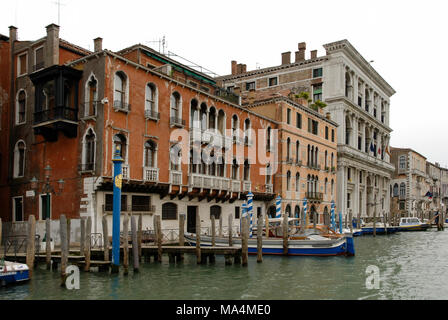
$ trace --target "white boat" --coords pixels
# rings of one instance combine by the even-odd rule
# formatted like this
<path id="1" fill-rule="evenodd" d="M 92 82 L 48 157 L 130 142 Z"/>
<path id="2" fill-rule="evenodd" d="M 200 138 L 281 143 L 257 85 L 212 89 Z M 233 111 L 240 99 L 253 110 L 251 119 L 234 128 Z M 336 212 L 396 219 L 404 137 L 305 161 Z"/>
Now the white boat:
<path id="1" fill-rule="evenodd" d="M 8 284 L 24 282 L 30 279 L 28 266 L 25 264 L 13 262 L 5 261 L 0 261 L 0 286 L 4 286 Z"/>
<path id="2" fill-rule="evenodd" d="M 402 217 L 404 218 L 400 218 L 399 231 L 423 231 L 427 230 L 430 226 L 430 224 L 421 222 L 419 218 L 415 217 Z"/>

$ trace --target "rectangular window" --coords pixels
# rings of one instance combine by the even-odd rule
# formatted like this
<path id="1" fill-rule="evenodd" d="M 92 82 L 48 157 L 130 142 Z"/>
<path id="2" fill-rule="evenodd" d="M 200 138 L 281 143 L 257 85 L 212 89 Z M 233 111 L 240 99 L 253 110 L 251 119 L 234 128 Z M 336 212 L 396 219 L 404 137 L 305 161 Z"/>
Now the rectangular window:
<path id="1" fill-rule="evenodd" d="M 325 139 L 327 139 L 328 141 L 329 137 L 329 129 L 327 125 L 325 128 Z"/>
<path id="2" fill-rule="evenodd" d="M 17 68 L 18 76 L 23 75 L 27 73 L 27 54 L 25 53 L 18 57 L 18 64 Z"/>
<path id="3" fill-rule="evenodd" d="M 262 208 L 261 207 L 257 207 L 257 218 L 259 218 L 262 214 Z"/>
<path id="4" fill-rule="evenodd" d="M 300 113 L 296 113 L 296 127 L 301 129 L 302 127 L 302 115 Z"/>
<path id="5" fill-rule="evenodd" d="M 270 87 L 273 86 L 277 85 L 278 83 L 278 78 L 276 77 L 272 77 L 271 79 L 270 77 L 268 82 Z"/>
<path id="6" fill-rule="evenodd" d="M 347 177 L 348 181 L 351 181 L 351 168 L 347 168 Z"/>
<path id="7" fill-rule="evenodd" d="M 313 120 L 310 118 L 308 118 L 308 132 L 312 133 L 313 134 L 318 135 L 318 121 L 314 120 Z"/>
<path id="8" fill-rule="evenodd" d="M 362 96 L 358 96 L 358 106 L 361 107 L 362 105 Z"/>
<path id="9" fill-rule="evenodd" d="M 350 198 L 351 194 L 349 193 L 347 193 L 347 208 L 350 208 L 350 201 L 351 203 L 350 199 L 351 200 Z"/>
<path id="10" fill-rule="evenodd" d="M 313 86 L 313 101 L 315 102 L 319 100 L 320 101 L 322 101 L 322 84 L 318 84 Z"/>
<path id="11" fill-rule="evenodd" d="M 48 218 L 52 219 L 51 218 L 51 195 L 43 194 L 41 195 L 40 196 L 40 216 L 42 220 L 46 220 Z"/>
<path id="12" fill-rule="evenodd" d="M 315 78 L 322 77 L 323 73 L 323 69 L 321 68 L 316 68 L 318 69 L 313 69 L 313 78 Z"/>
<path id="13" fill-rule="evenodd" d="M 246 85 L 246 89 L 247 91 L 251 90 L 255 90 L 255 82 L 247 82 Z"/>
<path id="14" fill-rule="evenodd" d="M 132 195 L 132 211 L 149 212 L 150 210 L 150 206 L 151 200 L 150 196 L 142 196 Z"/>
<path id="15" fill-rule="evenodd" d="M 234 86 L 230 86 L 226 88 L 227 92 L 232 93 L 234 93 Z"/>
<path id="16" fill-rule="evenodd" d="M 104 211 L 113 211 L 113 194 L 106 194 L 105 196 L 105 200 Z M 124 212 L 128 211 L 127 208 L 127 195 L 121 195 L 121 211 Z"/>
<path id="17" fill-rule="evenodd" d="M 235 207 L 235 219 L 240 219 L 240 207 Z"/>
<path id="18" fill-rule="evenodd" d="M 12 221 L 24 221 L 23 212 L 23 197 L 19 196 L 21 197 L 14 197 L 13 200 L 13 218 L 14 220 Z"/>
<path id="19" fill-rule="evenodd" d="M 287 124 L 291 124 L 291 109 L 287 109 Z"/>
<path id="20" fill-rule="evenodd" d="M 332 129 L 331 134 L 331 141 L 334 142 L 335 140 L 335 133 L 334 129 Z"/>
<path id="21" fill-rule="evenodd" d="M 362 137 L 360 136 L 358 136 L 358 150 L 362 151 Z"/>
<path id="22" fill-rule="evenodd" d="M 35 49 L 34 66 L 34 71 L 44 68 L 44 48 L 42 47 Z"/>
<path id="23" fill-rule="evenodd" d="M 403 201 L 399 202 L 399 210 L 405 210 L 405 203 L 406 202 Z"/>

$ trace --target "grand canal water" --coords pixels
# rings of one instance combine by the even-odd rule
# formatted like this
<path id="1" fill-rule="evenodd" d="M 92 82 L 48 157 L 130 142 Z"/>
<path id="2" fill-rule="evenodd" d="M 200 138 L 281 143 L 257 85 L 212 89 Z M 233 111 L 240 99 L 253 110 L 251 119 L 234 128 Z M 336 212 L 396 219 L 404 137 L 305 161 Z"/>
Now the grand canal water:
<path id="1" fill-rule="evenodd" d="M 68 290 L 60 285 L 59 272 L 46 271 L 44 265 L 40 265 L 29 283 L 12 287 L 0 288 L 0 299 L 49 299 L 53 300 L 68 299 L 148 299 L 175 300 L 200 299 L 215 300 L 251 300 L 264 299 L 268 300 L 339 299 L 357 300 L 362 299 L 448 299 L 448 231 L 432 231 L 400 233 L 385 236 L 365 236 L 355 238 L 356 257 L 341 257 L 276 257 L 264 256 L 263 263 L 257 263 L 255 256 L 249 256 L 249 267 L 233 266 L 225 266 L 223 257 L 217 257 L 215 265 L 197 265 L 194 256 L 186 255 L 184 263 L 177 265 L 168 264 L 168 257 L 164 257 L 162 264 L 142 263 L 140 273 L 134 274 L 131 268 L 128 276 L 120 274 L 115 276 L 96 272 L 87 273 L 81 272 L 80 290 Z M 379 289 L 369 289 L 366 285 L 366 270 L 369 265 L 377 266 L 380 273 Z"/>

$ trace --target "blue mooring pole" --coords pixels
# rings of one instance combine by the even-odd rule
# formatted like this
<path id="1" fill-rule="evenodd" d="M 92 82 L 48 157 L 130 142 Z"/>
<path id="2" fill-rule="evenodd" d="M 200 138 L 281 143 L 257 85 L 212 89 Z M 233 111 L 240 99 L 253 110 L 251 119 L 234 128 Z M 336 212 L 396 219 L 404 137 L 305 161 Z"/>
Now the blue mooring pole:
<path id="1" fill-rule="evenodd" d="M 117 144 L 115 151 L 114 158 L 112 159 L 113 165 L 113 214 L 112 237 L 112 272 L 116 273 L 119 271 L 120 259 L 120 224 L 121 202 L 122 175 L 122 164 L 124 161 L 121 157 L 121 148 Z"/>

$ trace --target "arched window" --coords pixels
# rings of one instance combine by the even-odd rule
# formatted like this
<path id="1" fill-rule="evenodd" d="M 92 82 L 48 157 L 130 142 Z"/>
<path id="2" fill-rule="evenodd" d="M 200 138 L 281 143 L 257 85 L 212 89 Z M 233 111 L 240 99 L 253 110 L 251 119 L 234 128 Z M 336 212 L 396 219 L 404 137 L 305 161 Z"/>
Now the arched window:
<path id="1" fill-rule="evenodd" d="M 215 205 L 210 207 L 210 220 L 214 215 L 215 219 L 220 219 L 221 213 L 221 207 L 217 205 Z"/>
<path id="2" fill-rule="evenodd" d="M 233 141 L 236 142 L 236 138 L 239 134 L 238 129 L 239 131 L 239 120 L 237 115 L 233 115 L 232 118 L 232 131 Z"/>
<path id="3" fill-rule="evenodd" d="M 406 185 L 403 181 L 400 185 L 400 197 L 404 197 L 403 198 L 406 196 Z"/>
<path id="4" fill-rule="evenodd" d="M 294 213 L 294 217 L 296 218 L 300 218 L 300 209 L 299 205 L 296 205 L 295 208 Z"/>
<path id="5" fill-rule="evenodd" d="M 296 142 L 296 154 L 295 152 L 296 161 L 297 163 L 300 159 L 300 143 L 298 139 Z"/>
<path id="6" fill-rule="evenodd" d="M 204 103 L 202 103 L 200 109 L 200 114 L 201 126 L 201 130 L 205 131 L 206 129 L 207 131 L 207 105 Z"/>
<path id="7" fill-rule="evenodd" d="M 286 187 L 288 191 L 291 189 L 291 173 L 292 172 L 288 171 L 287 172 Z"/>
<path id="8" fill-rule="evenodd" d="M 149 83 L 146 85 L 145 98 L 145 111 L 146 109 L 149 113 L 156 112 L 158 109 L 157 92 L 157 88 L 154 83 Z"/>
<path id="9" fill-rule="evenodd" d="M 272 131 L 271 127 L 268 127 L 266 133 L 266 150 L 269 151 L 270 151 L 271 143 L 271 137 Z"/>
<path id="10" fill-rule="evenodd" d="M 217 116 L 216 109 L 213 107 L 211 107 L 208 116 L 209 119 L 208 124 L 208 128 L 213 131 L 217 129 L 217 122 L 216 120 Z"/>
<path id="11" fill-rule="evenodd" d="M 225 112 L 223 110 L 219 110 L 218 115 L 218 130 L 223 136 L 225 133 L 226 128 L 225 117 Z"/>
<path id="12" fill-rule="evenodd" d="M 238 173 L 239 166 L 236 159 L 233 159 L 232 168 L 232 179 L 235 180 L 239 180 Z"/>
<path id="13" fill-rule="evenodd" d="M 315 153 L 315 157 L 314 159 L 315 163 L 314 162 L 315 166 L 316 168 L 318 164 L 318 149 L 316 146 Z"/>
<path id="14" fill-rule="evenodd" d="M 295 191 L 298 192 L 300 191 L 300 174 L 298 171 L 296 174 L 296 182 Z"/>
<path id="15" fill-rule="evenodd" d="M 316 223 L 314 222 L 318 223 L 319 219 L 318 214 L 314 205 L 312 205 L 310 209 L 309 219 L 310 223 Z"/>
<path id="16" fill-rule="evenodd" d="M 156 153 L 157 147 L 155 142 L 151 140 L 149 140 L 145 142 L 144 149 L 144 166 L 147 167 L 156 167 Z"/>
<path id="17" fill-rule="evenodd" d="M 250 181 L 250 165 L 248 160 L 246 159 L 244 162 L 244 181 Z"/>
<path id="18" fill-rule="evenodd" d="M 251 136 L 251 124 L 250 119 L 247 118 L 244 123 L 244 138 L 245 144 L 250 144 Z"/>
<path id="19" fill-rule="evenodd" d="M 333 197 L 334 193 L 334 181 L 332 178 L 331 183 L 331 194 Z"/>
<path id="20" fill-rule="evenodd" d="M 170 149 L 170 170 L 175 171 L 180 171 L 181 161 L 182 154 L 181 153 L 181 148 L 180 144 L 174 144 Z"/>
<path id="21" fill-rule="evenodd" d="M 291 159 L 291 140 L 288 136 L 287 141 L 287 153 L 286 157 L 287 161 L 290 161 Z"/>
<path id="22" fill-rule="evenodd" d="M 348 72 L 346 72 L 345 77 L 345 96 L 350 99 L 353 99 L 352 88 L 352 83 L 350 75 Z"/>
<path id="23" fill-rule="evenodd" d="M 118 147 L 120 151 L 119 153 L 120 157 L 126 161 L 126 146 L 127 148 L 126 142 L 126 138 L 121 134 L 116 134 L 113 139 L 114 146 L 113 153 L 114 156 L 117 149 Z"/>
<path id="24" fill-rule="evenodd" d="M 328 179 L 326 176 L 324 183 L 324 194 L 327 194 L 327 187 L 328 183 Z"/>
<path id="25" fill-rule="evenodd" d="M 177 205 L 173 203 L 164 203 L 162 206 L 162 220 L 177 220 Z"/>
<path id="26" fill-rule="evenodd" d="M 127 78 L 125 74 L 121 71 L 119 71 L 115 73 L 114 82 L 114 107 L 122 109 L 127 109 L 127 104 L 126 106 L 127 98 L 126 92 L 127 90 Z"/>
<path id="27" fill-rule="evenodd" d="M 324 166 L 326 170 L 328 167 L 328 159 L 327 161 L 328 156 L 328 152 L 329 151 L 325 150 Z"/>
<path id="28" fill-rule="evenodd" d="M 85 107 L 84 114 L 86 117 L 89 116 L 96 116 L 97 113 L 98 95 L 97 87 L 98 83 L 94 75 L 91 75 L 88 80 L 86 84 L 85 99 Z"/>
<path id="29" fill-rule="evenodd" d="M 290 204 L 287 204 L 285 211 L 285 215 L 289 217 L 291 217 L 291 208 Z"/>
<path id="30" fill-rule="evenodd" d="M 86 171 L 94 170 L 95 158 L 95 152 L 96 148 L 95 143 L 96 137 L 94 131 L 90 128 L 89 128 L 84 138 L 84 149 L 83 166 L 83 170 L 88 170 Z"/>
<path id="31" fill-rule="evenodd" d="M 15 178 L 22 177 L 24 176 L 25 164 L 25 143 L 21 140 L 16 143 L 14 151 L 14 176 Z"/>
<path id="32" fill-rule="evenodd" d="M 24 90 L 20 90 L 18 93 L 17 98 L 16 117 L 16 124 L 20 124 L 25 122 L 26 112 L 26 94 Z"/>
<path id="33" fill-rule="evenodd" d="M 396 182 L 393 187 L 393 197 L 398 197 L 399 193 L 399 190 L 398 185 Z"/>
<path id="34" fill-rule="evenodd" d="M 170 111 L 171 123 L 174 124 L 181 124 L 181 97 L 179 93 L 177 92 L 173 92 L 170 98 Z"/>

